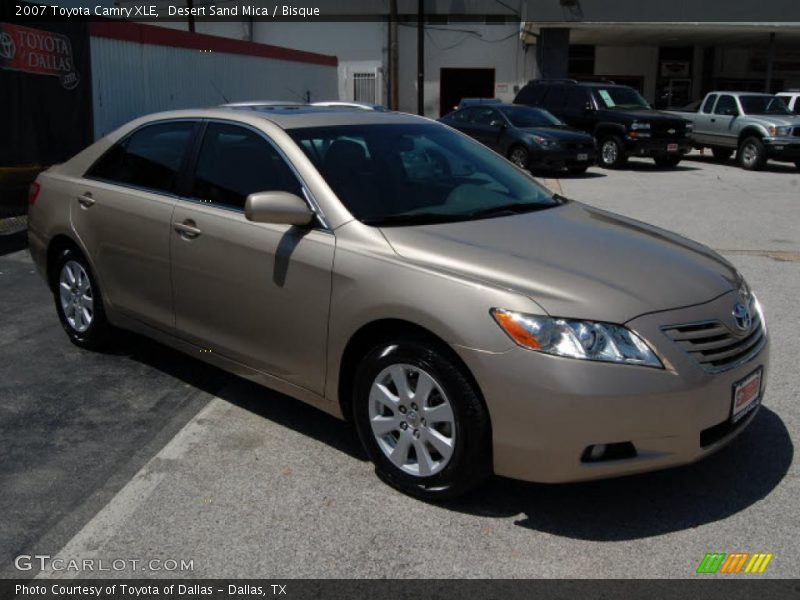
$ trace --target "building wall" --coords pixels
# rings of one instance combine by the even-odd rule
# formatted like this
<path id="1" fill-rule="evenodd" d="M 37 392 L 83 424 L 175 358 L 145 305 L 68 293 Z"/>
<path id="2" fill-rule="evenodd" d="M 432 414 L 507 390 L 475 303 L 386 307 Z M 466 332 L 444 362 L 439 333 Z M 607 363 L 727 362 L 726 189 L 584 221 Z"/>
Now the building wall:
<path id="1" fill-rule="evenodd" d="M 526 52 L 519 38 L 519 24 L 485 25 L 466 23 L 455 25 L 439 25 L 427 27 L 425 41 L 425 115 L 434 118 L 439 117 L 440 81 L 440 68 L 495 68 L 495 95 L 504 100 L 511 102 L 516 94 L 516 89 L 535 76 L 535 47 L 531 46 Z M 400 111 L 417 112 L 416 46 L 417 32 L 415 27 L 404 26 L 399 28 L 400 57 L 399 64 L 400 92 Z"/>
<path id="2" fill-rule="evenodd" d="M 125 123 L 144 114 L 166 110 L 214 106 L 222 103 L 257 99 L 298 100 L 308 91 L 313 98 L 334 97 L 337 92 L 336 66 L 314 64 L 219 52 L 205 53 L 195 49 L 155 45 L 98 37 L 91 37 L 91 56 L 95 138 L 99 138 Z"/>
<path id="3" fill-rule="evenodd" d="M 612 78 L 616 75 L 643 76 L 644 97 L 650 102 L 654 102 L 656 91 L 656 79 L 658 60 L 658 47 L 653 46 L 639 47 L 629 47 L 597 46 L 595 50 L 595 74 L 601 76 L 608 76 Z"/>
<path id="4" fill-rule="evenodd" d="M 755 71 L 751 69 L 751 56 L 755 53 L 763 57 L 765 50 L 757 51 L 747 48 L 720 48 L 716 50 L 715 61 L 715 77 L 734 79 L 764 79 L 765 71 Z M 773 79 L 783 80 L 785 89 L 793 89 L 800 88 L 800 70 L 782 70 L 780 66 L 783 62 L 781 58 L 791 58 L 795 64 L 800 64 L 800 49 L 785 49 L 779 48 L 776 52 L 776 67 L 773 72 Z"/>

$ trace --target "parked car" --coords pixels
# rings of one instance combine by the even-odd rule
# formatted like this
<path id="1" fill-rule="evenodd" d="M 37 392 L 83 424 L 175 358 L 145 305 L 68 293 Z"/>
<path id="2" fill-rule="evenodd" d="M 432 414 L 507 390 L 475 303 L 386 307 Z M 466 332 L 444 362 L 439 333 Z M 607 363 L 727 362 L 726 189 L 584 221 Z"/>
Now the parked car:
<path id="1" fill-rule="evenodd" d="M 546 111 L 529 107 L 503 104 L 492 104 L 467 107 L 453 112 L 440 119 L 440 121 L 469 135 L 506 157 L 521 168 L 566 168 L 572 174 L 584 173 L 589 166 L 596 163 L 596 150 L 592 135 L 570 128 Z"/>
<path id="2" fill-rule="evenodd" d="M 569 125 L 592 134 L 598 142 L 600 165 L 609 168 L 619 167 L 631 156 L 652 157 L 659 167 L 676 167 L 691 147 L 689 138 L 690 124 L 684 119 L 652 109 L 643 97 L 633 88 L 602 81 L 580 82 L 573 80 L 533 80 L 523 87 L 515 98 L 514 103 L 544 108 Z"/>
<path id="3" fill-rule="evenodd" d="M 466 97 L 468 98 L 462 98 L 459 103 L 455 108 L 456 110 L 470 106 L 493 104 L 503 104 L 502 100 L 495 98 Z"/>
<path id="4" fill-rule="evenodd" d="M 316 106 L 332 108 L 357 109 L 361 110 L 386 111 L 387 110 L 384 106 L 379 104 L 350 101 L 320 101 L 311 103 L 312 106 Z"/>
<path id="5" fill-rule="evenodd" d="M 56 312 L 69 339 L 79 347 L 98 348 L 114 340 L 113 327 L 131 329 L 353 422 L 381 478 L 409 494 L 431 499 L 450 498 L 479 484 L 492 473 L 546 483 L 627 475 L 692 462 L 719 450 L 747 426 L 760 405 L 769 367 L 767 330 L 757 298 L 733 266 L 710 249 L 672 233 L 553 194 L 530 175 L 468 137 L 429 119 L 396 113 L 299 107 L 263 111 L 216 109 L 167 112 L 138 118 L 38 176 L 29 201 L 29 248 L 35 264 L 53 292 Z M 264 402 L 282 402 L 281 397 L 265 395 Z"/>
<path id="6" fill-rule="evenodd" d="M 676 115 L 692 121 L 694 125 L 692 140 L 695 147 L 709 147 L 718 160 L 728 160 L 736 150 L 738 163 L 745 169 L 755 170 L 763 168 L 768 159 L 792 162 L 800 169 L 800 117 L 793 115 L 782 99 L 770 94 L 750 92 L 710 92 L 704 99 L 699 113 L 672 112 Z"/>
<path id="7" fill-rule="evenodd" d="M 800 115 L 800 91 L 789 91 L 777 94 L 777 97 L 782 99 L 786 103 L 787 107 L 791 111 L 795 114 Z"/>

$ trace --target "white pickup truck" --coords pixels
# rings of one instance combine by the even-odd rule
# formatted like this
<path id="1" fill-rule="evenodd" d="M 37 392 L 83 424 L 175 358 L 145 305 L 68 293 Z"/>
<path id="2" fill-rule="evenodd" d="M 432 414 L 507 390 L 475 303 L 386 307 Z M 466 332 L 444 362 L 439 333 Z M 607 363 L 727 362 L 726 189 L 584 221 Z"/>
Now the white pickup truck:
<path id="1" fill-rule="evenodd" d="M 781 98 L 769 94 L 750 92 L 710 92 L 695 112 L 667 111 L 692 122 L 694 126 L 691 141 L 695 148 L 709 147 L 718 160 L 728 160 L 735 151 L 738 163 L 745 169 L 755 170 L 763 168 L 768 159 L 794 163 L 800 170 L 800 116 L 793 114 Z"/>

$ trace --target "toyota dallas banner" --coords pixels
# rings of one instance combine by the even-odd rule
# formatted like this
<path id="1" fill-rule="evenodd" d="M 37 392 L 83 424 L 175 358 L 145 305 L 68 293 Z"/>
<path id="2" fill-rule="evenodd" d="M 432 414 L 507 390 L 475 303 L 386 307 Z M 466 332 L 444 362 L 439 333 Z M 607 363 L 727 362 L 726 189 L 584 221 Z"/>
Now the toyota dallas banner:
<path id="1" fill-rule="evenodd" d="M 92 142 L 92 94 L 90 73 L 88 23 L 79 21 L 60 22 L 32 21 L 23 24 L 0 22 L 0 139 L 7 143 L 0 144 L 0 168 L 36 165 L 45 166 L 62 161 Z"/>

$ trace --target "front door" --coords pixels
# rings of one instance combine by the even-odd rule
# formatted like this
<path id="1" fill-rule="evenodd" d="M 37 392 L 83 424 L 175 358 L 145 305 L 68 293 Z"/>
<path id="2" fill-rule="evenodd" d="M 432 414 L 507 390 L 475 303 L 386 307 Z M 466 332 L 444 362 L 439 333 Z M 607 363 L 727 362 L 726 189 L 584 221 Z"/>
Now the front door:
<path id="1" fill-rule="evenodd" d="M 184 338 L 210 352 L 214 352 L 317 393 L 322 393 L 324 384 L 328 318 L 335 239 L 333 234 L 321 228 L 253 223 L 246 219 L 243 210 L 246 197 L 252 193 L 266 191 L 286 191 L 302 196 L 302 186 L 282 155 L 262 133 L 243 126 L 219 122 L 208 122 L 189 187 L 192 200 L 179 200 L 174 213 L 171 240 L 172 274 L 177 332 Z"/>

